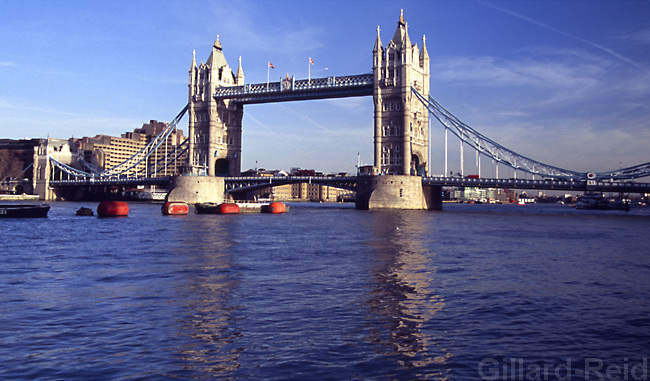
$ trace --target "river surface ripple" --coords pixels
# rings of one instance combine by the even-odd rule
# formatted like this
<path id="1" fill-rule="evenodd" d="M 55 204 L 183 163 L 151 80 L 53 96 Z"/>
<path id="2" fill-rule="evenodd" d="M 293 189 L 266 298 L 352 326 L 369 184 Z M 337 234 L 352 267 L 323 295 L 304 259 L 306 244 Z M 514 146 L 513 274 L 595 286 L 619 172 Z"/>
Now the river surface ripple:
<path id="1" fill-rule="evenodd" d="M 91 203 L 53 203 L 48 219 L 0 220 L 3 249 L 0 253 L 0 378 L 13 379 L 167 379 L 171 378 L 272 379 L 424 379 L 447 380 L 505 379 L 597 379 L 609 369 L 631 378 L 646 372 L 650 348 L 650 210 L 586 212 L 561 205 L 445 205 L 445 211 L 357 211 L 346 205 L 293 204 L 288 214 L 162 216 L 157 204 L 132 203 L 129 218 L 74 217 L 79 206 L 97 207 Z"/>

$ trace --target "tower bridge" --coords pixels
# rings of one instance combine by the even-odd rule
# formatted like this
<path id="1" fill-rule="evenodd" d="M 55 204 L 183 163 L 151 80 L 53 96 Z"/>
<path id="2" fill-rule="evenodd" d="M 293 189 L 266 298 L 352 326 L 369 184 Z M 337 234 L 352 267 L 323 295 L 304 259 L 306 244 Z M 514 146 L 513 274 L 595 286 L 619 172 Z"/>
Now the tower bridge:
<path id="1" fill-rule="evenodd" d="M 300 182 L 316 183 L 357 191 L 359 208 L 435 209 L 441 207 L 442 187 L 473 187 L 625 192 L 649 193 L 650 184 L 634 183 L 633 179 L 650 176 L 650 162 L 609 172 L 586 173 L 558 168 L 526 157 L 497 143 L 461 121 L 429 95 L 430 61 L 424 35 L 420 43 L 412 43 L 402 12 L 392 38 L 383 44 L 378 26 L 373 50 L 372 73 L 303 79 L 288 76 L 276 82 L 246 84 L 240 56 L 235 72 L 228 64 L 218 35 L 206 62 L 197 63 L 195 52 L 190 63 L 188 86 L 188 103 L 161 135 L 140 152 L 116 167 L 90 173 L 50 158 L 49 163 L 53 169 L 48 185 L 53 189 L 100 186 L 123 186 L 135 184 L 169 184 L 168 199 L 190 202 L 215 201 L 236 197 L 261 188 Z M 343 177 L 241 177 L 242 122 L 245 105 L 252 104 L 349 97 L 372 96 L 374 105 L 374 162 L 372 174 Z M 445 129 L 445 148 L 449 130 L 461 141 L 461 147 L 466 146 L 476 151 L 480 169 L 480 157 L 487 157 L 497 164 L 497 178 L 431 177 L 429 170 L 429 119 L 439 122 Z M 188 139 L 182 150 L 187 151 L 186 175 L 175 178 L 133 176 L 130 171 L 151 155 L 187 112 L 188 118 Z M 532 175 L 533 179 L 498 179 L 498 164 Z M 447 158 L 445 153 L 445 173 L 447 173 Z"/>

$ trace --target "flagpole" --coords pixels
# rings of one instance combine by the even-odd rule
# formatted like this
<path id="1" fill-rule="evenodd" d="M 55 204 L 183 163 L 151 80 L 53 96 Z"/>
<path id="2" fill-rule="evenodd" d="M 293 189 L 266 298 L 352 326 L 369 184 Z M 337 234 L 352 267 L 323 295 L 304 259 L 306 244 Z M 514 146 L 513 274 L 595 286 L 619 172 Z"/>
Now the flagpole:
<path id="1" fill-rule="evenodd" d="M 271 61 L 267 62 L 267 91 L 269 87 L 270 66 L 270 62 Z"/>
<path id="2" fill-rule="evenodd" d="M 308 84 L 310 84 L 310 76 L 311 62 L 311 58 L 309 58 L 308 63 Z"/>

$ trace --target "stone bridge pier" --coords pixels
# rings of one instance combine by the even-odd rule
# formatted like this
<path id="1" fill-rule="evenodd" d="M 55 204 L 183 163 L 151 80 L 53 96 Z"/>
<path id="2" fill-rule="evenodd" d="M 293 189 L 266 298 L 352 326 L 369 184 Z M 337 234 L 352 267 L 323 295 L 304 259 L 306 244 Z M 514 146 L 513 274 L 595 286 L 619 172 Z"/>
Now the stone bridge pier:
<path id="1" fill-rule="evenodd" d="M 389 209 L 442 210 L 442 186 L 423 186 L 421 177 L 417 176 L 395 175 L 379 175 L 377 176 L 359 176 L 357 183 L 357 195 L 356 208 L 364 210 L 375 209 Z"/>

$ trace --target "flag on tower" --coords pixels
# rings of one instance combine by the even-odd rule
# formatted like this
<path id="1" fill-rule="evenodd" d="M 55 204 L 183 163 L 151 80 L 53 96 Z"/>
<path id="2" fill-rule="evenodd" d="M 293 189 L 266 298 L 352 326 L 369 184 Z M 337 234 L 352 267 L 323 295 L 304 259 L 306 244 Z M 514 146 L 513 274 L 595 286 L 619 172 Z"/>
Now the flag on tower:
<path id="1" fill-rule="evenodd" d="M 273 64 L 269 61 L 268 64 L 269 67 L 273 69 L 275 68 Z"/>
<path id="2" fill-rule="evenodd" d="M 312 65 L 314 64 L 314 62 L 312 58 L 310 57 L 309 56 L 309 60 Z"/>

